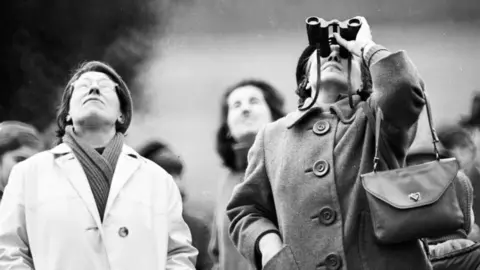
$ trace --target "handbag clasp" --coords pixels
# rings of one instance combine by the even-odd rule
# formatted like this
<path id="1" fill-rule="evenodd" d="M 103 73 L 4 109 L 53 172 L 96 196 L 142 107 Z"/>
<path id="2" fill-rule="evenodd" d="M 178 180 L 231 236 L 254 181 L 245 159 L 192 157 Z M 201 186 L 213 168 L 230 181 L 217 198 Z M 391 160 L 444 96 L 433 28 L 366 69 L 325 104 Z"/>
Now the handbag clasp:
<path id="1" fill-rule="evenodd" d="M 411 193 L 408 195 L 409 199 L 415 202 L 417 202 L 421 199 L 421 195 L 420 192 L 413 192 L 415 193 Z"/>

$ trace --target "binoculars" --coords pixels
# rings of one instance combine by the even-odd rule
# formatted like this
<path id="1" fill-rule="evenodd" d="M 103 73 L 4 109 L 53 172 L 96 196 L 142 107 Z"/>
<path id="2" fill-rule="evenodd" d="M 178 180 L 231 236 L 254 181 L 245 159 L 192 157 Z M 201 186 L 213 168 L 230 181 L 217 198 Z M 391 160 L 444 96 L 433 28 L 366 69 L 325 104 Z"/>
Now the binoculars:
<path id="1" fill-rule="evenodd" d="M 358 18 L 353 18 L 342 22 L 337 20 L 325 21 L 324 19 L 314 16 L 306 18 L 306 25 L 309 44 L 313 46 L 320 46 L 320 55 L 324 58 L 331 54 L 331 45 L 338 44 L 332 33 L 339 33 L 341 37 L 348 41 L 355 40 L 358 32 L 361 26 L 361 22 Z M 340 57 L 345 58 L 349 57 L 349 52 L 345 48 L 341 47 L 340 50 Z"/>

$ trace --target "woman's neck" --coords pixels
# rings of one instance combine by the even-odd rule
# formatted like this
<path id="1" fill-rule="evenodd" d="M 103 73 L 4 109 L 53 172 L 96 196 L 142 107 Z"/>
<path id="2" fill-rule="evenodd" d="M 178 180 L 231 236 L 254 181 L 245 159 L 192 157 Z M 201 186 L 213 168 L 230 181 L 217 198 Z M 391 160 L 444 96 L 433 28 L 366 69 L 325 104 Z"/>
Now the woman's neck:
<path id="1" fill-rule="evenodd" d="M 96 127 L 74 126 L 74 131 L 76 136 L 83 142 L 89 145 L 93 148 L 105 147 L 116 134 L 115 126 L 111 126 L 102 128 Z"/>
<path id="2" fill-rule="evenodd" d="M 316 101 L 316 105 L 329 104 L 334 103 L 338 101 L 340 95 L 343 94 L 348 94 L 348 89 L 346 89 L 335 84 L 330 84 L 332 85 L 328 85 L 322 86 L 319 91 L 318 97 Z M 313 90 L 312 99 L 315 93 Z"/>
<path id="3" fill-rule="evenodd" d="M 252 133 L 245 136 L 244 136 L 240 142 L 237 142 L 232 145 L 233 150 L 235 155 L 235 164 L 236 170 L 240 171 L 244 171 L 246 169 L 247 165 L 247 157 L 249 149 L 250 149 L 254 142 L 256 135 L 256 133 Z"/>

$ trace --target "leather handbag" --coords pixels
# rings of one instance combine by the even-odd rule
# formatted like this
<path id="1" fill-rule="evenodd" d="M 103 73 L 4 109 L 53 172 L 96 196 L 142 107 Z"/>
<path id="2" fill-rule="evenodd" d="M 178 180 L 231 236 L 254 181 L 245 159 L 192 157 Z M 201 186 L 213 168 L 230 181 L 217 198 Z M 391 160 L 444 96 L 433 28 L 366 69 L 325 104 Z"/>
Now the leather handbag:
<path id="1" fill-rule="evenodd" d="M 462 227 L 464 222 L 464 217 L 458 201 L 453 183 L 457 177 L 459 170 L 459 164 L 455 158 L 441 159 L 437 148 L 438 138 L 432 123 L 431 108 L 424 91 L 428 120 L 433 142 L 433 149 L 436 159 L 433 161 L 417 165 L 390 170 L 378 171 L 377 167 L 380 160 L 379 149 L 384 159 L 392 155 L 389 145 L 381 138 L 381 123 L 384 115 L 379 107 L 375 115 L 366 101 L 364 105 L 364 110 L 372 131 L 375 131 L 375 152 L 372 172 L 361 175 L 361 180 L 366 193 L 375 236 L 378 242 L 385 244 L 394 244 L 418 239 L 439 237 L 453 232 Z"/>

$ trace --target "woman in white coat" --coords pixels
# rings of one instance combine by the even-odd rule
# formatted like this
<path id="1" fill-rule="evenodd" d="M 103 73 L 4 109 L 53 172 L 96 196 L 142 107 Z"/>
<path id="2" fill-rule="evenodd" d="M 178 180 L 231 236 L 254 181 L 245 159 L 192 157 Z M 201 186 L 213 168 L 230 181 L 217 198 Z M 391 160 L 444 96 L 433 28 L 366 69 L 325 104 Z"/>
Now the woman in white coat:
<path id="1" fill-rule="evenodd" d="M 191 244 L 191 233 L 182 218 L 182 203 L 179 191 L 171 176 L 158 166 L 140 156 L 123 142 L 124 134 L 130 124 L 132 113 L 132 103 L 129 90 L 119 75 L 108 65 L 97 61 L 84 63 L 75 73 L 65 88 L 57 120 L 59 145 L 52 149 L 38 154 L 14 167 L 0 207 L 0 269 L 73 270 L 124 270 L 194 269 L 197 251 Z"/>

